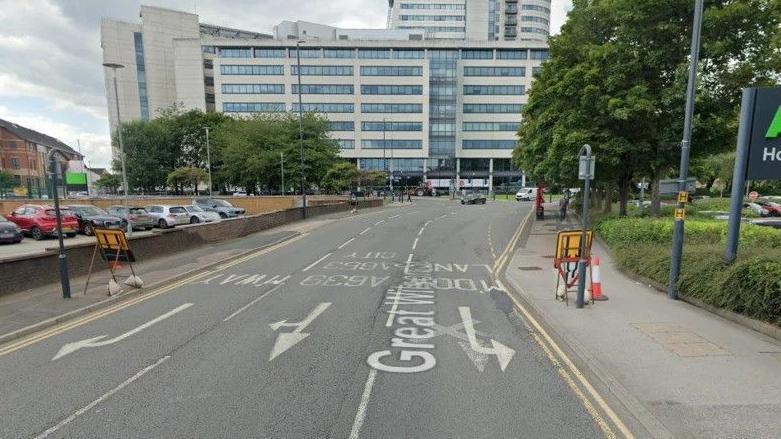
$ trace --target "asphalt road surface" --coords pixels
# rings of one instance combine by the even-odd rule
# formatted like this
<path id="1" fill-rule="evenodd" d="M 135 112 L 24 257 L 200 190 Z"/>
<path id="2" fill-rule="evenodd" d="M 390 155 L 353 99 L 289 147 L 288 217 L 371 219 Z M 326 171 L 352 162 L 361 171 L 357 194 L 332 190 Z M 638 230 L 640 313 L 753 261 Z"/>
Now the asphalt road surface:
<path id="1" fill-rule="evenodd" d="M 121 304 L 98 315 L 64 324 L 24 343 L 0 348 L 0 437 L 176 438 L 478 438 L 605 437 L 603 431 L 553 366 L 492 274 L 493 266 L 528 212 L 529 204 L 490 202 L 484 206 L 463 206 L 448 200 L 422 199 L 408 207 L 377 210 L 326 225 L 294 239 Z"/>

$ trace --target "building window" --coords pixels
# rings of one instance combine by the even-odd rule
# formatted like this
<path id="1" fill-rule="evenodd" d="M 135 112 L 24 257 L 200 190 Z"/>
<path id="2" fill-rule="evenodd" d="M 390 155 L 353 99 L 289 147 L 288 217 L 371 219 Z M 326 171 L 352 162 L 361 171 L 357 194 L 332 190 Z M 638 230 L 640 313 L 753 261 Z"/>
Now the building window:
<path id="1" fill-rule="evenodd" d="M 354 131 L 354 121 L 330 121 L 330 131 Z"/>
<path id="2" fill-rule="evenodd" d="M 361 95 L 422 95 L 422 86 L 418 85 L 361 85 Z"/>
<path id="3" fill-rule="evenodd" d="M 220 48 L 220 57 L 229 58 L 252 58 L 252 48 Z"/>
<path id="4" fill-rule="evenodd" d="M 551 12 L 550 8 L 542 6 L 532 5 L 525 5 L 525 4 L 521 6 L 522 11 L 523 10 L 532 11 L 542 12 L 548 14 Z"/>
<path id="5" fill-rule="evenodd" d="M 461 51 L 461 59 L 493 59 L 493 50 L 479 50 L 465 49 Z"/>
<path id="6" fill-rule="evenodd" d="M 377 139 L 375 140 L 363 140 L 361 145 L 363 149 L 422 149 L 422 141 L 419 139 Z"/>
<path id="7" fill-rule="evenodd" d="M 424 59 L 424 51 L 417 49 L 394 49 L 393 54 L 393 58 L 398 59 Z"/>
<path id="8" fill-rule="evenodd" d="M 526 22 L 539 23 L 546 25 L 550 24 L 549 23 L 549 20 L 541 17 L 533 16 L 522 16 L 521 19 L 522 22 Z"/>
<path id="9" fill-rule="evenodd" d="M 483 149 L 514 149 L 517 145 L 517 140 L 463 140 L 462 148 L 466 150 Z"/>
<path id="10" fill-rule="evenodd" d="M 390 49 L 358 49 L 358 58 L 365 59 L 390 59 Z"/>
<path id="11" fill-rule="evenodd" d="M 205 76 L 204 79 L 204 84 L 207 86 L 214 86 L 214 77 L 210 76 Z"/>
<path id="12" fill-rule="evenodd" d="M 323 58 L 322 49 L 318 48 L 301 48 L 301 53 L 300 58 L 304 59 Z M 297 58 L 296 52 L 296 48 L 290 48 L 289 58 Z"/>
<path id="13" fill-rule="evenodd" d="M 496 113 L 519 114 L 523 111 L 523 104 L 464 104 L 463 113 Z"/>
<path id="14" fill-rule="evenodd" d="M 546 49 L 531 49 L 530 52 L 530 58 L 534 60 L 545 60 L 549 59 L 549 51 Z"/>
<path id="15" fill-rule="evenodd" d="M 353 150 L 355 147 L 355 141 L 352 139 L 340 139 L 336 140 L 338 141 L 340 149 L 347 150 Z"/>
<path id="16" fill-rule="evenodd" d="M 389 170 L 405 172 L 416 172 L 420 173 L 424 170 L 423 165 L 423 159 L 418 158 L 402 159 L 366 158 L 368 159 L 359 159 L 359 165 L 361 170 L 382 170 L 389 171 Z"/>
<path id="17" fill-rule="evenodd" d="M 464 66 L 464 76 L 489 77 L 525 77 L 525 67 L 476 67 Z"/>
<path id="18" fill-rule="evenodd" d="M 254 50 L 255 58 L 285 58 L 286 49 L 282 48 L 259 48 Z"/>
<path id="19" fill-rule="evenodd" d="M 361 66 L 360 68 L 361 76 L 422 76 L 422 67 L 418 66 Z"/>
<path id="20" fill-rule="evenodd" d="M 428 58 L 435 60 L 457 60 L 459 56 L 459 52 L 456 50 L 448 50 L 430 49 L 428 52 Z"/>
<path id="21" fill-rule="evenodd" d="M 13 157 L 9 160 L 11 160 L 11 168 L 15 170 L 19 170 L 20 168 L 20 162 L 19 158 L 15 157 Z"/>
<path id="22" fill-rule="evenodd" d="M 223 104 L 223 112 L 238 112 L 242 113 L 251 112 L 285 112 L 285 103 L 231 103 L 227 102 Z"/>
<path id="23" fill-rule="evenodd" d="M 206 93 L 205 96 L 205 102 L 210 104 L 214 104 L 215 102 L 215 94 L 213 93 Z"/>
<path id="24" fill-rule="evenodd" d="M 520 127 L 520 123 L 514 122 L 463 122 L 463 131 L 496 131 L 517 132 Z"/>
<path id="25" fill-rule="evenodd" d="M 521 85 L 464 85 L 464 95 L 523 95 L 525 92 L 525 86 Z"/>
<path id="26" fill-rule="evenodd" d="M 142 34 L 139 32 L 134 32 L 134 40 L 135 56 L 137 72 L 137 80 L 139 95 L 140 111 L 142 120 L 149 121 L 149 109 L 147 89 L 147 84 L 145 74 L 145 69 L 144 50 Z"/>
<path id="27" fill-rule="evenodd" d="M 497 59 L 528 59 L 528 54 L 527 50 L 523 49 L 519 50 L 513 49 L 497 49 L 496 54 Z"/>
<path id="28" fill-rule="evenodd" d="M 453 26 L 426 26 L 422 28 L 428 33 L 465 33 L 465 27 Z M 398 26 L 399 29 L 419 29 L 422 27 L 418 25 L 419 26 Z"/>
<path id="29" fill-rule="evenodd" d="M 363 103 L 361 106 L 361 112 L 364 113 L 422 113 L 422 104 L 371 104 Z"/>
<path id="30" fill-rule="evenodd" d="M 430 126 L 429 131 L 432 136 L 451 136 L 455 134 L 455 123 L 451 122 L 430 122 Z"/>
<path id="31" fill-rule="evenodd" d="M 461 177 L 465 176 L 464 172 L 477 171 L 483 171 L 481 172 L 489 171 L 490 167 L 490 159 L 475 159 L 462 158 L 460 161 L 460 165 Z"/>
<path id="32" fill-rule="evenodd" d="M 213 68 L 213 60 L 211 59 L 204 59 L 203 61 L 203 65 L 204 69 L 208 70 L 212 70 Z"/>
<path id="33" fill-rule="evenodd" d="M 325 65 L 321 66 L 315 65 L 301 65 L 301 76 L 353 76 L 353 66 L 329 65 L 331 66 Z M 298 75 L 298 70 L 297 65 L 291 65 L 291 75 Z"/>
<path id="34" fill-rule="evenodd" d="M 362 131 L 406 131 L 411 132 L 418 131 L 416 132 L 422 131 L 422 122 L 391 122 L 373 121 L 371 122 L 362 122 L 361 127 Z"/>
<path id="35" fill-rule="evenodd" d="M 324 58 L 347 59 L 351 59 L 355 58 L 355 49 L 324 49 Z"/>
<path id="36" fill-rule="evenodd" d="M 434 155 L 447 155 L 452 156 L 455 149 L 455 141 L 451 139 L 447 139 L 445 140 L 432 140 L 429 142 L 430 148 L 430 153 Z"/>
<path id="37" fill-rule="evenodd" d="M 302 111 L 305 112 L 332 113 L 354 113 L 354 104 L 348 103 L 304 103 L 302 107 Z M 297 112 L 299 111 L 298 103 L 294 103 L 292 107 L 292 111 Z"/>
<path id="38" fill-rule="evenodd" d="M 456 21 L 461 22 L 465 21 L 465 16 L 461 15 L 400 15 L 401 21 L 420 21 L 443 22 L 447 22 Z"/>
<path id="39" fill-rule="evenodd" d="M 227 94 L 284 94 L 284 84 L 222 84 L 222 93 Z"/>
<path id="40" fill-rule="evenodd" d="M 439 84 L 435 85 L 431 85 L 430 90 L 430 96 L 455 96 L 456 88 L 454 85 L 442 85 Z"/>
<path id="41" fill-rule="evenodd" d="M 405 3 L 401 3 L 401 9 L 428 9 L 451 10 L 464 10 L 466 5 L 462 4 L 437 4 Z"/>
<path id="42" fill-rule="evenodd" d="M 522 27 L 521 26 L 520 31 L 526 33 L 535 33 L 548 36 L 547 35 L 549 34 L 548 30 L 540 28 L 534 27 Z"/>
<path id="43" fill-rule="evenodd" d="M 204 45 L 203 47 L 202 45 L 202 52 L 205 53 L 216 54 L 216 47 L 214 46 L 208 46 Z"/>
<path id="44" fill-rule="evenodd" d="M 226 75 L 284 75 L 284 69 L 282 65 L 221 65 L 220 68 L 221 74 Z"/>
<path id="45" fill-rule="evenodd" d="M 354 94 L 354 85 L 338 85 L 316 84 L 304 84 L 301 86 L 304 94 Z M 292 94 L 298 94 L 298 84 L 293 84 L 292 89 Z"/>

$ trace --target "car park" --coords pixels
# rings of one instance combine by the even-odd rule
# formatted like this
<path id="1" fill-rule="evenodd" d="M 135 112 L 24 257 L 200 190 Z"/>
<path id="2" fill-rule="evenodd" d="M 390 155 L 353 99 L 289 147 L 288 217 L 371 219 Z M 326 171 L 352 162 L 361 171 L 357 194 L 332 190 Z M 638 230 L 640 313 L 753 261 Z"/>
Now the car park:
<path id="1" fill-rule="evenodd" d="M 23 240 L 23 236 L 22 231 L 20 227 L 14 223 L 8 220 L 4 217 L 0 216 L 0 243 L 18 243 Z"/>
<path id="2" fill-rule="evenodd" d="M 107 210 L 109 214 L 119 217 L 122 221 L 121 228 L 126 230 L 128 222 L 134 230 L 151 230 L 155 223 L 153 217 L 148 213 L 144 207 L 138 206 L 129 206 L 115 205 L 108 208 Z"/>
<path id="3" fill-rule="evenodd" d="M 122 220 L 119 217 L 111 215 L 103 209 L 93 205 L 69 205 L 65 207 L 75 214 L 78 219 L 78 230 L 82 233 L 88 236 L 94 235 L 95 228 L 116 229 L 120 229 Z"/>
<path id="4" fill-rule="evenodd" d="M 212 198 L 195 198 L 192 204 L 199 207 L 208 212 L 217 212 L 221 218 L 227 218 L 236 217 L 245 213 L 245 209 L 241 208 L 235 207 L 225 200 Z"/>
<path id="5" fill-rule="evenodd" d="M 189 223 L 193 224 L 210 222 L 219 221 L 221 218 L 219 213 L 211 211 L 206 211 L 198 206 L 192 205 L 181 206 L 185 209 L 189 216 Z"/>
<path id="6" fill-rule="evenodd" d="M 486 204 L 486 196 L 480 193 L 476 192 L 472 192 L 462 196 L 461 201 L 461 205 L 472 204 Z"/>
<path id="7" fill-rule="evenodd" d="M 175 205 L 150 205 L 145 207 L 149 214 L 153 219 L 155 226 L 163 229 L 173 227 L 180 225 L 188 224 L 190 217 L 184 207 Z"/>
<path id="8" fill-rule="evenodd" d="M 36 240 L 40 240 L 48 236 L 57 236 L 57 226 L 55 210 L 52 206 L 44 205 L 25 204 L 18 207 L 9 215 L 6 218 L 17 225 L 21 229 L 23 233 L 28 233 Z M 66 237 L 75 237 L 79 226 L 79 222 L 77 217 L 68 209 L 60 208 L 62 231 Z"/>

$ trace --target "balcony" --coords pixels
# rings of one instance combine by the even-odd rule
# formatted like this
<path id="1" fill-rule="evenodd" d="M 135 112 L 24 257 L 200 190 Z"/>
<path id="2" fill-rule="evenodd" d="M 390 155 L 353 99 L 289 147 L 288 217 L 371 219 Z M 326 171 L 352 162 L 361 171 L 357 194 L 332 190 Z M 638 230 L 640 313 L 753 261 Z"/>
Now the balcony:
<path id="1" fill-rule="evenodd" d="M 516 14 L 518 13 L 518 9 L 516 6 L 512 6 L 508 5 L 509 6 L 505 9 L 505 13 L 508 14 Z"/>
<path id="2" fill-rule="evenodd" d="M 517 18 L 515 17 L 507 17 L 505 24 L 507 26 L 516 26 L 517 24 Z"/>

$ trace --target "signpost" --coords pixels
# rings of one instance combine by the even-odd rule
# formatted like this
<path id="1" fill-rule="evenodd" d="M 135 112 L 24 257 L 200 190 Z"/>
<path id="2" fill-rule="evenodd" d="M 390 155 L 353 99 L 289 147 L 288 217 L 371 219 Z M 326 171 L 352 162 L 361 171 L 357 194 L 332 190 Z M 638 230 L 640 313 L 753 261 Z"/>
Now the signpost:
<path id="1" fill-rule="evenodd" d="M 736 259 L 743 201 L 746 180 L 781 180 L 781 87 L 774 88 L 747 88 L 743 89 L 735 166 L 733 174 L 733 181 L 725 258 L 725 263 L 732 263 Z M 749 196 L 753 201 L 760 195 L 753 191 Z"/>
<path id="2" fill-rule="evenodd" d="M 580 255 L 578 267 L 579 276 L 576 303 L 576 308 L 583 308 L 584 304 L 586 278 L 587 251 L 588 217 L 590 184 L 590 180 L 594 178 L 595 162 L 590 145 L 584 144 L 579 152 L 580 159 L 579 164 L 579 179 L 584 180 L 581 215 L 582 217 L 582 236 L 580 242 Z"/>

